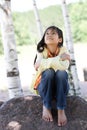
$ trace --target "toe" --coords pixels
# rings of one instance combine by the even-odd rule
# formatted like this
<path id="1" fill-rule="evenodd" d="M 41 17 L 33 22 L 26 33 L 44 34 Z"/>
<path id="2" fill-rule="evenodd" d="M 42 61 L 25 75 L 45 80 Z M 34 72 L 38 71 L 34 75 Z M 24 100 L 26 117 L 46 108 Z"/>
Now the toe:
<path id="1" fill-rule="evenodd" d="M 54 121 L 53 120 L 52 116 L 50 116 L 50 122 Z"/>
<path id="2" fill-rule="evenodd" d="M 62 124 L 62 126 L 66 125 L 67 123 L 67 121 L 64 121 Z"/>
<path id="3" fill-rule="evenodd" d="M 53 120 L 54 119 L 50 119 L 51 123 Z"/>
<path id="4" fill-rule="evenodd" d="M 42 116 L 42 119 L 48 122 L 49 122 L 49 118 L 48 118 L 44 116 Z"/>
<path id="5" fill-rule="evenodd" d="M 58 126 L 61 127 L 62 126 L 60 121 L 59 123 L 58 121 Z"/>
<path id="6" fill-rule="evenodd" d="M 58 123 L 58 126 L 61 127 L 61 125 L 62 124 Z"/>

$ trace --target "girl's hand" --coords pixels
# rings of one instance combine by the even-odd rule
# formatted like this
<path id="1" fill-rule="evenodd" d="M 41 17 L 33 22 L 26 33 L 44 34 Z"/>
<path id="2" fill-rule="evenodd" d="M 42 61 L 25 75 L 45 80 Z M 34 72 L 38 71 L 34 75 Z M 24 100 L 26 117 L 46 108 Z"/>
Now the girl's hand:
<path id="1" fill-rule="evenodd" d="M 63 60 L 69 60 L 70 62 L 70 55 L 65 53 L 61 54 L 60 58 Z"/>
<path id="2" fill-rule="evenodd" d="M 36 71 L 38 71 L 39 65 L 40 67 L 41 60 L 38 60 L 35 64 L 34 66 Z"/>

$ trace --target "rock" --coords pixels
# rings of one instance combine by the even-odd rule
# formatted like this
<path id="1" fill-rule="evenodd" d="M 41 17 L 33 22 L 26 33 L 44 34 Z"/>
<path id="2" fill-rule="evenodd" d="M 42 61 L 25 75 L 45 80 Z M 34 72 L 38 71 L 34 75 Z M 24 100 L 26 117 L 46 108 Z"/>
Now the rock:
<path id="1" fill-rule="evenodd" d="M 25 97 L 15 98 L 8 101 L 3 104 L 0 108 L 0 130 L 87 130 L 87 102 L 81 98 L 79 97 L 73 96 L 67 97 L 67 106 L 66 113 L 68 120 L 68 122 L 66 126 L 62 127 L 58 127 L 57 124 L 57 112 L 55 108 L 53 111 L 52 110 L 54 121 L 52 122 L 46 122 L 41 118 L 42 114 L 42 105 L 41 98 L 38 96 L 27 96 Z"/>
<path id="2" fill-rule="evenodd" d="M 5 102 L 1 101 L 0 101 L 0 106 Z"/>

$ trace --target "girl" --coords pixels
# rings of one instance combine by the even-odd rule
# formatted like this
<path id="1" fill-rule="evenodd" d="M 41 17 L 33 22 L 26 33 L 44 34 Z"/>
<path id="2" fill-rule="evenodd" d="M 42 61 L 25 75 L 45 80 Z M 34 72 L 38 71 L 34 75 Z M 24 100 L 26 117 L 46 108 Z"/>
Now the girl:
<path id="1" fill-rule="evenodd" d="M 36 70 L 37 71 L 36 76 L 33 83 L 34 89 L 37 90 L 42 99 L 43 103 L 43 111 L 42 118 L 46 121 L 53 121 L 52 113 L 51 112 L 52 104 L 51 104 L 53 99 L 55 98 L 56 100 L 56 105 L 58 112 L 58 126 L 64 126 L 67 122 L 67 118 L 64 110 L 66 106 L 66 96 L 68 93 L 69 88 L 68 79 L 68 75 L 66 71 L 68 69 L 69 65 L 70 58 L 69 54 L 67 50 L 63 45 L 63 34 L 61 30 L 57 27 L 53 26 L 51 26 L 47 28 L 43 36 L 42 40 L 38 43 L 37 48 L 37 55 L 34 62 L 34 66 Z"/>

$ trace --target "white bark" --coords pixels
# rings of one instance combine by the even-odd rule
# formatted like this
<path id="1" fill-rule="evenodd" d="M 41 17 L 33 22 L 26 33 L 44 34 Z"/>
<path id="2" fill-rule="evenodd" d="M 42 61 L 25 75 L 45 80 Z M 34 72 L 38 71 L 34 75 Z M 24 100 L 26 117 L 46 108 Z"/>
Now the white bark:
<path id="1" fill-rule="evenodd" d="M 18 64 L 18 59 L 16 50 L 16 46 L 14 34 L 14 30 L 12 18 L 11 13 L 11 5 L 10 7 L 11 3 L 10 0 L 3 0 L 3 1 L 0 5 L 0 15 L 1 27 L 2 37 L 4 49 L 4 53 L 6 64 L 6 70 L 8 85 L 9 94 L 9 98 L 18 97 L 23 95 L 23 91 L 22 91 L 20 79 L 19 75 Z"/>
<path id="2" fill-rule="evenodd" d="M 42 37 L 43 33 L 43 31 L 40 19 L 39 14 L 37 7 L 36 2 L 37 1 L 33 0 L 34 13 L 35 15 L 37 26 L 38 31 L 40 39 Z"/>
<path id="3" fill-rule="evenodd" d="M 70 66 L 71 73 L 73 80 L 74 84 L 73 88 L 74 86 L 75 88 L 74 94 L 76 95 L 80 95 L 80 87 L 77 73 L 76 64 L 75 58 L 74 55 L 74 50 L 72 36 L 70 24 L 68 12 L 66 4 L 66 0 L 61 0 L 62 8 L 63 15 L 64 19 L 65 28 L 66 34 L 66 45 L 70 53 L 71 57 L 71 68 Z"/>

